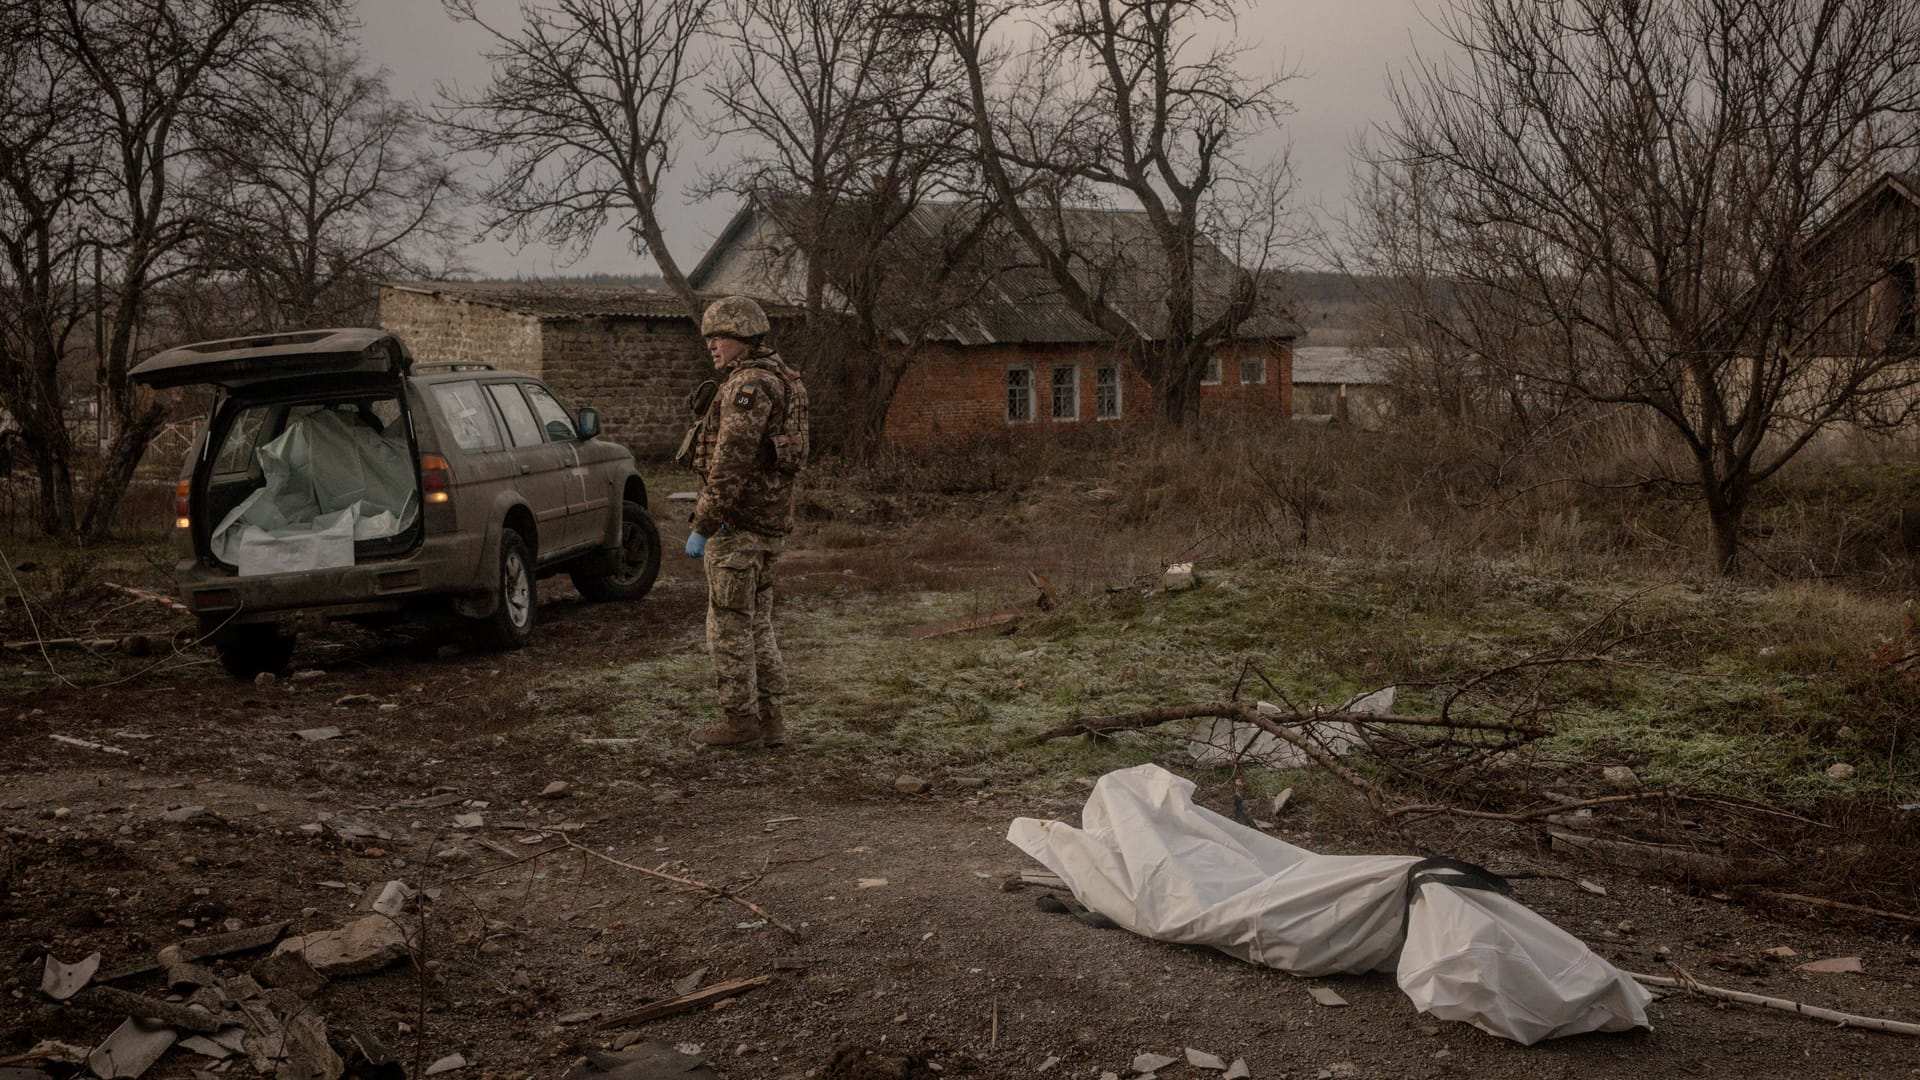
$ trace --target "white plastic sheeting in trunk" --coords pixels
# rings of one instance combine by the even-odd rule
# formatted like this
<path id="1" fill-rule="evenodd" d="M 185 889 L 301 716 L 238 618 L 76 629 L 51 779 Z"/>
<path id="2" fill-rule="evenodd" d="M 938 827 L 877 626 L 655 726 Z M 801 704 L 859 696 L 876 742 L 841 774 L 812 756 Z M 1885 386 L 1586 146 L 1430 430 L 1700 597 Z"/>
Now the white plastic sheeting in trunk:
<path id="1" fill-rule="evenodd" d="M 232 510 L 211 535 L 214 556 L 236 567 L 241 575 L 268 574 L 353 565 L 355 542 L 394 536 L 411 527 L 418 512 L 415 469 L 405 427 L 398 422 L 379 432 L 347 410 L 324 409 L 294 418 L 281 435 L 256 451 L 265 483 Z"/>
<path id="2" fill-rule="evenodd" d="M 1084 810 L 1082 826 L 1024 818 L 1014 820 L 1007 838 L 1061 877 L 1081 903 L 1137 933 L 1160 940 L 1213 947 L 1236 957 L 1303 976 L 1392 970 L 1417 1009 L 1443 1019 L 1459 1020 L 1525 1045 L 1556 1036 L 1646 1027 L 1647 990 L 1554 924 L 1506 895 L 1408 876 L 1426 862 L 1414 856 L 1333 856 L 1298 848 L 1192 803 L 1193 783 L 1151 764 L 1109 773 L 1097 782 Z"/>

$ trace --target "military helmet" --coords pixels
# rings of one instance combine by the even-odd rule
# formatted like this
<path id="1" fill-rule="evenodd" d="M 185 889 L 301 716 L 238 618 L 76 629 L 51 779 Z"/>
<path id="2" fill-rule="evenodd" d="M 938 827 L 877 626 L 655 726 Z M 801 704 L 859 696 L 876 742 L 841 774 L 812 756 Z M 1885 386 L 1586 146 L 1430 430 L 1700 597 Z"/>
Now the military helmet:
<path id="1" fill-rule="evenodd" d="M 723 298 L 712 303 L 705 310 L 701 326 L 702 337 L 719 335 L 744 340 L 759 338 L 770 331 L 769 321 L 759 304 L 749 297 L 735 295 Z"/>

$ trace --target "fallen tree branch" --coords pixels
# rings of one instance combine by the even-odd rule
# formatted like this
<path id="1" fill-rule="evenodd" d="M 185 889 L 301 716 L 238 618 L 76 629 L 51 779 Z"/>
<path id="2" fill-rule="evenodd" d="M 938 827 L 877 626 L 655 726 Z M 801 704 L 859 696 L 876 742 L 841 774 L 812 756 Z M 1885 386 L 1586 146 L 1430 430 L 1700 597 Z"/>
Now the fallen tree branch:
<path id="1" fill-rule="evenodd" d="M 1920 925 L 1920 916 L 1911 915 L 1862 905 L 1794 893 L 1780 892 L 1745 885 L 1742 890 L 1756 895 L 1783 902 L 1808 904 Z"/>
<path id="2" fill-rule="evenodd" d="M 161 604 L 178 612 L 192 614 L 191 609 L 171 597 L 145 590 L 108 581 L 102 581 L 103 585 L 139 599 Z"/>
<path id="3" fill-rule="evenodd" d="M 1577 809 L 1629 802 L 1676 799 L 1685 797 L 1666 791 L 1649 791 L 1552 804 L 1523 811 L 1505 812 L 1470 810 L 1442 804 L 1409 804 L 1385 810 L 1385 816 L 1392 817 L 1416 813 L 1432 813 L 1491 820 L 1498 820 L 1521 823 Z"/>
<path id="4" fill-rule="evenodd" d="M 672 1015 L 731 997 L 771 982 L 773 975 L 760 975 L 717 984 L 680 997 L 652 1003 L 599 1021 L 595 1026 L 600 1029 L 637 1024 Z"/>
<path id="5" fill-rule="evenodd" d="M 1258 725 L 1271 724 L 1276 725 L 1331 722 L 1355 724 L 1394 724 L 1505 732 L 1535 736 L 1551 735 L 1552 730 L 1541 725 L 1498 720 L 1454 719 L 1354 712 L 1298 713 L 1278 719 L 1267 715 L 1246 702 L 1204 702 L 1152 708 L 1132 713 L 1082 718 L 1038 734 L 1031 740 L 1036 744 L 1080 734 L 1102 734 L 1151 727 L 1180 720 L 1210 717 L 1237 720 Z"/>
<path id="6" fill-rule="evenodd" d="M 225 1026 L 229 1026 L 235 1021 L 214 1014 L 106 986 L 94 985 L 83 990 L 73 999 L 74 1003 L 98 1011 L 123 1013 L 138 1019 L 153 1020 L 178 1028 L 206 1035 L 216 1034 Z"/>
<path id="7" fill-rule="evenodd" d="M 1756 1005 L 1836 1023 L 1844 1026 L 1910 1036 L 1920 1037 L 1920 1024 L 1890 1020 L 1840 1012 L 1795 1001 L 1721 988 L 1700 983 L 1677 965 L 1672 965 L 1679 979 L 1626 972 L 1628 976 L 1644 985 L 1688 990 L 1708 997 L 1739 1003 Z"/>
<path id="8" fill-rule="evenodd" d="M 725 888 L 643 867 L 611 857 L 579 843 L 563 832 L 541 828 L 543 834 L 558 837 L 568 847 L 616 866 L 686 887 L 702 890 L 741 906 L 796 939 L 801 937 L 798 931 L 754 903 Z"/>

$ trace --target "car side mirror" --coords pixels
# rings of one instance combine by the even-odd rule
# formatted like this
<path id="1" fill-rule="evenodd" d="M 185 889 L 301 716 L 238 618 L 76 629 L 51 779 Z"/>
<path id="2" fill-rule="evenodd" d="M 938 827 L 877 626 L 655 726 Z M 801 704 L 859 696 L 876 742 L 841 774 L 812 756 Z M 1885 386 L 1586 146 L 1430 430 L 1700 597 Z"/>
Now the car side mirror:
<path id="1" fill-rule="evenodd" d="M 595 438 L 600 432 L 600 423 L 597 410 L 591 407 L 582 407 L 577 411 L 576 424 L 579 438 L 583 440 Z"/>

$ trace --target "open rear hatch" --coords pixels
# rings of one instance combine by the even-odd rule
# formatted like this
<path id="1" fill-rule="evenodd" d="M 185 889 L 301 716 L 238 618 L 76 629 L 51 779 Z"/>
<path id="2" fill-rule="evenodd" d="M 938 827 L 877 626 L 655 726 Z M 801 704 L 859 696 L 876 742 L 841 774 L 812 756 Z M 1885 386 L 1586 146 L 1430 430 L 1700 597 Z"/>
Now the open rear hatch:
<path id="1" fill-rule="evenodd" d="M 405 375 L 414 360 L 397 338 L 385 331 L 355 327 L 341 330 L 308 330 L 202 342 L 153 354 L 129 373 L 133 381 L 160 391 L 177 386 L 211 385 L 235 392 L 273 381 L 329 375 Z"/>
<path id="2" fill-rule="evenodd" d="M 131 372 L 135 380 L 159 388 L 211 383 L 225 391 L 210 416 L 207 439 L 193 469 L 190 491 L 194 547 L 205 562 L 244 575 L 329 569 L 398 556 L 414 549 L 423 537 L 417 452 L 402 377 L 411 365 L 406 348 L 388 332 L 370 329 L 343 329 L 267 335 L 185 346 L 157 354 Z"/>

